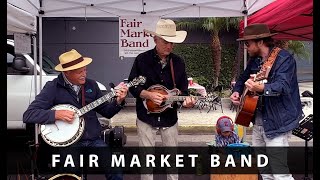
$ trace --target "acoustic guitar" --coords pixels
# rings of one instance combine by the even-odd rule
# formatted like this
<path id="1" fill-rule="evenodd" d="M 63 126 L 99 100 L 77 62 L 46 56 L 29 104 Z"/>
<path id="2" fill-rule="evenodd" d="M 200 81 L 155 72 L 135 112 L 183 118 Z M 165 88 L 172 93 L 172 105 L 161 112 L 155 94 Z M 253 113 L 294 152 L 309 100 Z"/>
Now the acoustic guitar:
<path id="1" fill-rule="evenodd" d="M 252 92 L 245 88 L 243 93 L 240 99 L 240 105 L 238 106 L 235 121 L 235 123 L 244 126 L 249 127 L 251 121 L 254 115 L 257 105 L 259 97 L 257 96 L 256 92 Z M 262 83 L 267 83 L 267 78 L 272 67 L 275 61 L 278 54 L 281 50 L 281 48 L 275 47 L 274 47 L 270 53 L 269 56 L 265 62 L 264 62 L 262 67 L 258 73 L 253 77 L 253 81 L 259 81 Z"/>
<path id="2" fill-rule="evenodd" d="M 184 101 L 187 97 L 191 97 L 196 99 L 197 101 L 200 100 L 210 100 L 210 98 L 199 96 L 177 96 L 180 94 L 180 90 L 176 88 L 170 90 L 163 86 L 158 84 L 151 86 L 146 90 L 152 92 L 157 92 L 163 95 L 168 95 L 168 98 L 165 100 L 159 105 L 155 104 L 152 100 L 146 99 L 143 100 L 143 103 L 145 107 L 148 111 L 148 113 L 160 113 L 164 111 L 169 108 L 173 108 L 173 103 L 179 101 Z"/>
<path id="3" fill-rule="evenodd" d="M 235 123 L 244 126 L 249 127 L 251 121 L 254 115 L 257 105 L 259 97 L 256 92 L 249 91 L 248 88 L 245 87 L 245 88 L 242 95 L 240 99 L 240 104 L 238 107 L 236 112 Z M 267 78 L 271 68 L 269 67 L 268 67 L 264 70 L 262 70 L 259 72 L 253 77 L 251 77 L 254 82 L 260 81 L 261 83 L 265 83 L 267 82 Z"/>

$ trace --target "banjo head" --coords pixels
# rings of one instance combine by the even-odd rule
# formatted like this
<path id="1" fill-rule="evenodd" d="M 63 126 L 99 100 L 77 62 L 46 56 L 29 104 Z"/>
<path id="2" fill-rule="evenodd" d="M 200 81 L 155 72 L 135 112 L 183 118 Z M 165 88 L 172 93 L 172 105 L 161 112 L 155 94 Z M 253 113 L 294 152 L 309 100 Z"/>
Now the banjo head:
<path id="1" fill-rule="evenodd" d="M 61 120 L 56 120 L 55 123 L 51 124 L 44 124 L 40 126 L 40 132 L 43 138 L 46 142 L 47 143 L 52 146 L 67 146 L 73 143 L 78 140 L 81 136 L 84 129 L 84 122 L 83 118 L 79 117 L 79 110 L 74 106 L 66 104 L 66 105 L 62 104 L 64 105 L 58 105 L 53 107 L 51 110 L 68 110 L 73 111 L 75 112 L 74 119 L 71 123 Z"/>
<path id="2" fill-rule="evenodd" d="M 74 174 L 58 174 L 54 176 L 47 180 L 81 180 L 81 177 L 78 176 Z"/>

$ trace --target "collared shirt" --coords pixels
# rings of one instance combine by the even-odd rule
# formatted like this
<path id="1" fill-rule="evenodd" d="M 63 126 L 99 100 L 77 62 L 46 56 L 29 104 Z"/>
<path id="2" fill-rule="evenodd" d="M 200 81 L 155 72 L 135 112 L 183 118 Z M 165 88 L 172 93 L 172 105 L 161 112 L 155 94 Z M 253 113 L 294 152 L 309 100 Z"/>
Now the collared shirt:
<path id="1" fill-rule="evenodd" d="M 160 57 L 156 54 L 156 50 L 155 48 L 138 55 L 135 60 L 130 73 L 128 80 L 131 81 L 138 76 L 142 76 L 146 77 L 146 82 L 142 85 L 134 86 L 129 89 L 130 93 L 137 99 L 136 104 L 136 109 L 138 118 L 142 121 L 154 127 L 170 127 L 174 125 L 178 120 L 177 111 L 178 104 L 174 102 L 173 108 L 167 108 L 164 112 L 160 113 L 148 113 L 148 112 L 143 103 L 143 99 L 140 98 L 140 94 L 142 90 L 147 90 L 150 86 L 158 84 L 165 86 L 168 90 L 172 90 L 174 86 L 171 73 L 170 61 L 167 61 L 167 65 L 162 66 Z M 188 95 L 188 82 L 183 59 L 176 55 L 172 53 L 167 57 L 167 60 L 173 59 L 172 60 L 174 68 L 174 72 L 176 87 L 178 89 L 181 91 L 181 95 Z"/>
<path id="2" fill-rule="evenodd" d="M 162 64 L 162 69 L 165 68 L 165 67 L 170 60 L 170 56 L 166 56 L 165 60 L 162 60 L 159 55 L 158 55 L 156 51 L 155 50 L 156 55 L 160 60 L 161 66 Z"/>
<path id="3" fill-rule="evenodd" d="M 63 72 L 62 74 L 64 79 L 66 83 L 66 84 L 70 85 L 71 88 L 74 88 L 72 89 L 76 92 L 77 96 L 79 92 L 81 88 L 81 86 L 79 85 L 75 85 L 70 82 L 67 78 Z"/>

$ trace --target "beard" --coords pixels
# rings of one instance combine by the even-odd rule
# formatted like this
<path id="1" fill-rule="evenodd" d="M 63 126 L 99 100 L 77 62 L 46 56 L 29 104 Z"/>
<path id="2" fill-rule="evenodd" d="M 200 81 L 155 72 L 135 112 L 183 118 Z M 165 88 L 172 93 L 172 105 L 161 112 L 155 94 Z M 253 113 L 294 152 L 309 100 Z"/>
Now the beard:
<path id="1" fill-rule="evenodd" d="M 262 50 L 258 49 L 255 51 L 248 52 L 249 56 L 253 58 L 261 56 L 260 53 L 261 55 L 261 51 Z"/>

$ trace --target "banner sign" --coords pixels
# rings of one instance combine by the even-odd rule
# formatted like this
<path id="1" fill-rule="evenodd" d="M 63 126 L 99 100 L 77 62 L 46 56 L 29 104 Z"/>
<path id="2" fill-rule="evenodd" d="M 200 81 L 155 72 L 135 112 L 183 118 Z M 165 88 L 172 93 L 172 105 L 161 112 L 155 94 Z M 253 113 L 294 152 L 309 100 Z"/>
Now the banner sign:
<path id="1" fill-rule="evenodd" d="M 155 44 L 153 40 L 153 36 L 149 33 L 144 32 L 143 30 L 146 29 L 150 30 L 155 31 L 156 24 L 160 17 L 152 16 L 132 16 L 128 17 L 119 17 L 119 55 L 121 58 L 126 57 L 135 57 L 139 54 L 146 51 L 151 49 L 154 48 Z"/>
<path id="2" fill-rule="evenodd" d="M 14 37 L 15 43 L 14 49 L 16 54 L 24 54 L 31 53 L 31 37 L 28 35 L 20 33 L 14 33 Z"/>

